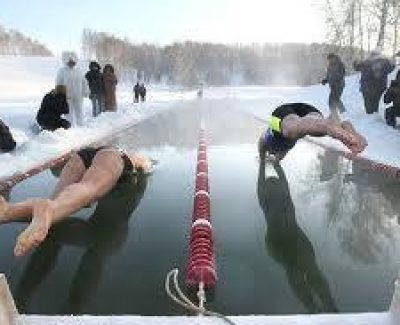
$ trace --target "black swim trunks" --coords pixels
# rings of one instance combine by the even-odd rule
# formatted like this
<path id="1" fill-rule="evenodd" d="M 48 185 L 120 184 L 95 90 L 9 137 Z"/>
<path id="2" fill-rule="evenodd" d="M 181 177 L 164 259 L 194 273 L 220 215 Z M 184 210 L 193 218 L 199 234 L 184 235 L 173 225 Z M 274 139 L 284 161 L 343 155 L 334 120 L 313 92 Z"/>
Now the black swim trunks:
<path id="1" fill-rule="evenodd" d="M 308 104 L 302 103 L 288 103 L 290 104 L 285 104 L 278 107 L 272 112 L 272 117 L 276 117 L 275 122 L 280 125 L 275 125 L 275 129 L 273 129 L 270 126 L 263 135 L 263 148 L 267 151 L 272 154 L 286 152 L 293 148 L 298 140 L 296 139 L 289 139 L 283 136 L 280 130 L 281 126 L 280 124 L 285 117 L 291 114 L 294 114 L 300 117 L 303 117 L 310 113 L 314 113 L 323 114 L 316 108 Z"/>
<path id="2" fill-rule="evenodd" d="M 287 104 L 284 104 L 276 108 L 272 113 L 273 116 L 277 117 L 282 120 L 283 120 L 283 118 L 291 114 L 294 114 L 300 117 L 303 117 L 311 113 L 317 113 L 322 115 L 322 114 L 318 109 L 311 105 L 303 103 L 291 103 Z"/>
<path id="3" fill-rule="evenodd" d="M 97 148 L 91 147 L 87 147 L 80 149 L 77 153 L 81 159 L 86 169 L 88 169 L 92 164 L 92 162 L 94 158 L 98 151 L 109 148 L 112 149 L 113 147 L 102 146 Z M 120 153 L 123 160 L 124 164 L 123 170 L 119 179 L 118 182 L 123 181 L 124 181 L 129 178 L 135 173 L 135 169 L 131 161 L 127 155 L 120 149 L 118 149 Z"/>

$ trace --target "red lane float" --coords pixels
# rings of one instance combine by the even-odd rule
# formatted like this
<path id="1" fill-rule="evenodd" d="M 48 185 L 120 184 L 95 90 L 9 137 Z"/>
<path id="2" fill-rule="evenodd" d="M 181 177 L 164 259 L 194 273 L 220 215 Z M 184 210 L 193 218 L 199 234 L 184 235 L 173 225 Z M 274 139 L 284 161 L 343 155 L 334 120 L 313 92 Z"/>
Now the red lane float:
<path id="1" fill-rule="evenodd" d="M 6 178 L 0 181 L 0 193 L 3 193 L 9 190 L 18 183 L 45 170 L 49 168 L 54 167 L 64 162 L 70 158 L 72 152 L 69 152 L 61 156 L 50 160 L 42 164 L 39 164 L 25 172 L 16 174 L 12 176 Z"/>
<path id="2" fill-rule="evenodd" d="M 212 227 L 211 223 L 210 200 L 208 174 L 207 149 L 204 130 L 201 129 L 197 155 L 197 162 L 195 188 L 192 221 L 190 233 L 189 256 L 187 267 L 187 274 L 186 281 L 188 285 L 199 287 L 203 286 L 207 287 L 211 287 L 215 285 L 217 278 L 213 248 Z"/>

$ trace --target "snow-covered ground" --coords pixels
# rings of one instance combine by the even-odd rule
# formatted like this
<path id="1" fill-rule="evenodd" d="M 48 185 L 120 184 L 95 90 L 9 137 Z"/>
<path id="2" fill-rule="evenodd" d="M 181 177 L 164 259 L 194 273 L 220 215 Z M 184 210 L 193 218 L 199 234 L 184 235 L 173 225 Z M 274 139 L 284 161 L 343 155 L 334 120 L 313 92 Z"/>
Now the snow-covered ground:
<path id="1" fill-rule="evenodd" d="M 0 67 L 3 72 L 0 77 L 0 118 L 9 125 L 18 143 L 18 147 L 13 153 L 0 153 L 0 179 L 28 169 L 51 158 L 110 134 L 127 125 L 138 122 L 152 115 L 167 109 L 177 109 L 184 106 L 187 101 L 196 100 L 196 92 L 163 86 L 148 86 L 148 102 L 133 105 L 130 85 L 119 85 L 117 94 L 119 107 L 117 113 L 104 113 L 95 119 L 90 117 L 91 109 L 90 102 L 85 100 L 84 105 L 86 120 L 85 126 L 68 130 L 59 129 L 54 132 L 43 131 L 39 134 L 35 134 L 32 124 L 43 95 L 53 87 L 56 73 L 62 61 L 57 58 L 16 57 L 0 56 Z M 324 113 L 328 113 L 327 99 L 329 91 L 327 86 L 317 85 L 309 87 L 275 88 L 271 87 L 213 87 L 205 89 L 203 100 L 219 100 L 222 106 L 233 107 L 258 117 L 266 119 L 274 108 L 279 104 L 292 101 L 301 101 L 313 104 L 320 108 Z M 353 122 L 357 129 L 368 138 L 369 145 L 363 155 L 369 158 L 396 166 L 400 166 L 400 135 L 399 131 L 386 126 L 383 120 L 383 113 L 367 116 L 364 111 L 361 95 L 358 90 L 358 74 L 347 78 L 343 100 L 348 110 L 343 116 Z M 333 140 L 324 138 L 319 141 L 341 148 L 341 144 Z"/>

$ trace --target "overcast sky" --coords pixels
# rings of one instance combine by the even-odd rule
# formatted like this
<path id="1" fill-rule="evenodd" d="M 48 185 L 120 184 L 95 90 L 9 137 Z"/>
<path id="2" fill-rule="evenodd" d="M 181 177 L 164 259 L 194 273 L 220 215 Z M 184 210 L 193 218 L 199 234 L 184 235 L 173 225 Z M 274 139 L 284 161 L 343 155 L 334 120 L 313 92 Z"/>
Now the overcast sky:
<path id="1" fill-rule="evenodd" d="M 56 53 L 66 49 L 79 50 L 82 28 L 88 28 L 111 33 L 121 37 L 126 37 L 135 42 L 148 42 L 162 45 L 177 41 L 189 40 L 228 43 L 303 42 L 322 42 L 325 36 L 324 19 L 319 0 L 150 0 L 70 0 L 66 1 L 56 0 L 0 0 L 0 24 L 7 28 L 14 28 L 42 42 Z"/>

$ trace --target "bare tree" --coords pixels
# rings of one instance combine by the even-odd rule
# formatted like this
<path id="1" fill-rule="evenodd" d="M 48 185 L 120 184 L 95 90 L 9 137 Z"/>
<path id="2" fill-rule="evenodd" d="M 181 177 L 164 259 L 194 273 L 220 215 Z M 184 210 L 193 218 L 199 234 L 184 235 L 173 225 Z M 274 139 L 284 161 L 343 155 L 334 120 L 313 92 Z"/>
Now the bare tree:
<path id="1" fill-rule="evenodd" d="M 392 34 L 393 38 L 392 43 L 392 54 L 395 55 L 398 51 L 398 35 L 400 19 L 400 0 L 392 0 L 391 4 L 392 8 L 392 15 L 390 21 L 390 22 L 392 26 Z"/>
<path id="2" fill-rule="evenodd" d="M 385 37 L 386 28 L 389 9 L 389 0 L 380 0 L 380 4 L 379 23 L 379 29 L 377 41 L 376 46 L 378 48 L 382 48 L 384 47 Z"/>
<path id="3" fill-rule="evenodd" d="M 364 38 L 363 19 L 363 13 L 362 15 L 363 9 L 363 0 L 358 0 L 357 2 L 358 16 L 358 20 L 359 38 L 359 44 L 361 55 L 362 60 L 364 56 Z"/>
<path id="4" fill-rule="evenodd" d="M 32 39 L 13 29 L 7 30 L 0 26 L 0 55 L 22 55 L 45 56 L 52 56 L 51 51 L 42 44 L 37 41 Z"/>

